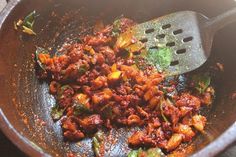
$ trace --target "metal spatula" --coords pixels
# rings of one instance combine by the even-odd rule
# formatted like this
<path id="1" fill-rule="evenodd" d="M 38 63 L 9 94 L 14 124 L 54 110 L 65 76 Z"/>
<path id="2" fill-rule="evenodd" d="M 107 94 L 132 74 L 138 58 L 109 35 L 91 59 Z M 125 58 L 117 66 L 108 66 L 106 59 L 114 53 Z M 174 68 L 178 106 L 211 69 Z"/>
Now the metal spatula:
<path id="1" fill-rule="evenodd" d="M 218 30 L 231 23 L 236 21 L 236 8 L 228 11 L 223 14 L 211 19 L 210 19 L 203 15 L 196 12 L 190 11 L 183 11 L 175 13 L 170 14 L 132 27 L 125 33 L 130 32 L 134 35 L 134 37 L 145 44 L 147 50 L 152 49 L 156 49 L 161 48 L 158 46 L 165 46 L 170 47 L 173 53 L 172 56 L 172 60 L 171 64 L 167 70 L 171 75 L 182 74 L 193 70 L 201 66 L 207 60 L 210 55 L 214 35 Z"/>

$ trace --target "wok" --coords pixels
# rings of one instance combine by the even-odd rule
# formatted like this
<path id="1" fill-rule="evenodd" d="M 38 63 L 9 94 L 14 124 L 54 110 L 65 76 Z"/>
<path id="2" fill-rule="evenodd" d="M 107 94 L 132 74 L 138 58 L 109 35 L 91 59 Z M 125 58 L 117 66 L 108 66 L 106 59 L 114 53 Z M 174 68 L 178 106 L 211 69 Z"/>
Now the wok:
<path id="1" fill-rule="evenodd" d="M 72 152 L 79 156 L 93 156 L 90 138 L 74 143 L 64 141 L 59 122 L 54 123 L 50 116 L 50 107 L 54 105 L 55 101 L 52 96 L 48 93 L 48 84 L 38 80 L 35 73 L 32 54 L 35 50 L 35 45 L 50 48 L 54 51 L 66 40 L 70 39 L 75 40 L 78 35 L 89 32 L 96 19 L 102 19 L 107 23 L 111 22 L 118 16 L 123 15 L 139 22 L 143 22 L 156 17 L 180 10 L 191 10 L 200 12 L 211 17 L 235 6 L 236 2 L 232 0 L 217 1 L 212 0 L 151 0 L 62 0 L 11 0 L 6 7 L 0 14 L 0 104 L 0 126 L 2 130 L 10 140 L 29 156 L 66 156 L 67 153 Z M 184 155 L 203 156 L 214 156 L 225 149 L 236 140 L 236 100 L 231 98 L 232 93 L 236 90 L 236 61 L 236 28 L 236 22 L 218 33 L 215 38 L 213 46 L 213 53 L 209 60 L 202 68 L 202 70 L 209 70 L 206 68 L 212 68 L 216 62 L 224 64 L 224 72 L 217 72 L 213 80 L 216 90 L 216 98 L 212 107 L 207 115 L 208 122 L 205 134 L 200 134 L 185 148 Z M 106 156 L 125 156 L 128 150 L 126 142 L 126 138 L 129 134 L 130 129 L 124 128 L 120 128 L 112 131 L 108 137 L 116 140 L 115 144 L 111 144 L 108 139 Z M 35 23 L 35 30 L 38 36 L 32 37 L 20 34 L 13 29 L 13 22 L 23 17 L 35 9 L 40 14 Z M 86 31 L 82 31 L 82 24 Z"/>

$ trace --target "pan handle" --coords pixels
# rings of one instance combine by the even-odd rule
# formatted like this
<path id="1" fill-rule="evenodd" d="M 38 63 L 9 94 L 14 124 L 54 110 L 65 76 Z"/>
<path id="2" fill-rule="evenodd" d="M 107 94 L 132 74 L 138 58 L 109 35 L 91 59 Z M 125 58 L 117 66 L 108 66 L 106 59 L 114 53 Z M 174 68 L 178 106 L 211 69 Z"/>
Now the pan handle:
<path id="1" fill-rule="evenodd" d="M 232 9 L 227 11 L 224 13 L 213 18 L 207 23 L 207 27 L 210 27 L 213 32 L 214 33 L 226 26 L 236 21 L 236 7 L 232 8 Z"/>

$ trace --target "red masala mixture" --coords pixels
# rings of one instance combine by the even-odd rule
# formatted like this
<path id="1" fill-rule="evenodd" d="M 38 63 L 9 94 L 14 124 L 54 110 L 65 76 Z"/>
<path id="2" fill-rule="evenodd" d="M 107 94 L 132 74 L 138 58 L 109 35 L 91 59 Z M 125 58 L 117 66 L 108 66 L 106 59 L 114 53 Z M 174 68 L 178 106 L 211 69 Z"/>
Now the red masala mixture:
<path id="1" fill-rule="evenodd" d="M 83 139 L 89 134 L 95 134 L 100 128 L 104 128 L 110 129 L 117 126 L 131 127 L 138 126 L 145 129 L 133 133 L 127 140 L 130 147 L 144 147 L 149 148 L 156 147 L 160 148 L 166 152 L 170 152 L 176 149 L 181 143 L 190 141 L 195 137 L 198 132 L 204 132 L 204 128 L 208 119 L 199 113 L 202 106 L 211 104 L 214 92 L 213 88 L 200 83 L 199 86 L 205 88 L 199 93 L 194 87 L 196 84 L 190 80 L 184 90 L 177 90 L 177 87 L 180 83 L 177 76 L 172 79 L 167 79 L 164 73 L 159 72 L 154 66 L 147 64 L 144 68 L 140 68 L 146 60 L 139 55 L 144 47 L 136 47 L 133 43 L 133 49 L 126 49 L 121 46 L 122 42 L 117 41 L 118 34 L 124 32 L 129 27 L 135 25 L 135 22 L 126 18 L 121 18 L 113 24 L 100 28 L 96 28 L 94 34 L 86 36 L 82 38 L 82 42 L 67 45 L 65 53 L 52 57 L 44 51 L 38 52 L 36 57 L 39 65 L 42 69 L 38 72 L 41 78 L 50 80 L 50 93 L 55 96 L 57 103 L 52 110 L 52 116 L 55 121 L 60 119 L 64 137 L 68 140 L 75 141 Z"/>

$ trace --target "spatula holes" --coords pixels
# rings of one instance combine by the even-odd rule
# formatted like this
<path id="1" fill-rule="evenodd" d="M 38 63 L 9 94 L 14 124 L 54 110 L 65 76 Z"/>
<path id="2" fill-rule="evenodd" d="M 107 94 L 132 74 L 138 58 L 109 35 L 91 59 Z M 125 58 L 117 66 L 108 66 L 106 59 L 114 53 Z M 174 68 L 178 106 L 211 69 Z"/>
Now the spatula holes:
<path id="1" fill-rule="evenodd" d="M 170 42 L 166 44 L 166 46 L 171 47 L 175 46 L 175 42 Z"/>
<path id="2" fill-rule="evenodd" d="M 177 59 L 176 61 L 172 61 L 170 65 L 171 66 L 175 66 L 179 64 L 179 61 Z"/>
<path id="3" fill-rule="evenodd" d="M 186 37 L 188 38 L 184 38 L 183 41 L 183 42 L 187 43 L 185 42 L 189 42 L 193 40 L 193 37 Z"/>
<path id="4" fill-rule="evenodd" d="M 179 49 L 181 50 L 177 50 L 176 53 L 178 54 L 182 54 L 186 53 L 186 49 Z"/>
<path id="5" fill-rule="evenodd" d="M 144 32 L 147 34 L 154 32 L 156 30 L 153 28 L 149 28 L 151 29 L 148 29 Z"/>
<path id="6" fill-rule="evenodd" d="M 159 49 L 158 46 L 153 46 L 148 49 L 152 50 L 158 50 Z"/>
<path id="7" fill-rule="evenodd" d="M 163 25 L 162 28 L 163 29 L 167 29 L 171 27 L 171 24 L 165 24 L 167 25 Z"/>
<path id="8" fill-rule="evenodd" d="M 149 40 L 146 38 L 144 38 L 140 40 L 142 43 L 145 43 Z"/>
<path id="9" fill-rule="evenodd" d="M 165 34 L 160 34 L 156 36 L 156 39 L 161 39 L 165 38 Z"/>
<path id="10" fill-rule="evenodd" d="M 183 33 L 183 30 L 181 29 L 179 29 L 172 32 L 174 33 L 172 34 L 177 35 Z"/>

